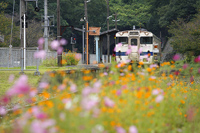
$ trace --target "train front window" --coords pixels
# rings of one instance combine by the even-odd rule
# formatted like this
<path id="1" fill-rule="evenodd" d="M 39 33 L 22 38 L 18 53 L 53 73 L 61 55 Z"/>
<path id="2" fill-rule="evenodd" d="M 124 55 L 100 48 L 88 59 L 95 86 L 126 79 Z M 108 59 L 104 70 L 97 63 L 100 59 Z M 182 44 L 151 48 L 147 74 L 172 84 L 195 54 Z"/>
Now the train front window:
<path id="1" fill-rule="evenodd" d="M 117 37 L 117 44 L 120 43 L 124 44 L 128 44 L 128 38 L 126 37 Z"/>
<path id="2" fill-rule="evenodd" d="M 131 39 L 131 45 L 133 46 L 137 46 L 137 39 Z"/>
<path id="3" fill-rule="evenodd" d="M 153 44 L 153 37 L 141 37 L 140 40 L 140 44 Z"/>

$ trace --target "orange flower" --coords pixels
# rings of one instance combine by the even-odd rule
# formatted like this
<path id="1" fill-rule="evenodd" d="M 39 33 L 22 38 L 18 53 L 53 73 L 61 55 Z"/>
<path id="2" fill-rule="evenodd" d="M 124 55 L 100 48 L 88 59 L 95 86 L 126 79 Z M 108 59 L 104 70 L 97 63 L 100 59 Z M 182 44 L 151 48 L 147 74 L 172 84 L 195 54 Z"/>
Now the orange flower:
<path id="1" fill-rule="evenodd" d="M 48 99 L 50 96 L 50 94 L 46 92 L 43 92 L 43 94 L 44 98 Z"/>
<path id="2" fill-rule="evenodd" d="M 52 108 L 54 106 L 53 102 L 48 100 L 48 102 L 47 100 L 45 104 L 50 108 Z"/>
<path id="3" fill-rule="evenodd" d="M 51 77 L 55 77 L 55 73 L 52 73 L 51 71 L 50 76 Z"/>
<path id="4" fill-rule="evenodd" d="M 179 101 L 183 104 L 185 104 L 185 101 L 183 100 Z"/>
<path id="5" fill-rule="evenodd" d="M 139 65 L 144 65 L 144 63 L 143 62 L 139 62 Z"/>

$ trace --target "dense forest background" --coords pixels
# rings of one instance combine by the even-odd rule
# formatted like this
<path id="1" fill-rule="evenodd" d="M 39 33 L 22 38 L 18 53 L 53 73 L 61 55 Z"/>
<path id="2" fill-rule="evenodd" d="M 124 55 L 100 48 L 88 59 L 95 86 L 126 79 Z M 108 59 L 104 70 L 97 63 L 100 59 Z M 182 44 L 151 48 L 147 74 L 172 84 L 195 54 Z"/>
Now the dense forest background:
<path id="1" fill-rule="evenodd" d="M 110 29 L 115 28 L 114 16 L 113 14 L 117 13 L 117 19 L 121 21 L 117 21 L 117 27 L 120 31 L 124 30 L 128 30 L 132 29 L 134 24 L 138 28 L 144 28 L 152 32 L 158 36 L 166 40 L 169 37 L 173 37 L 174 41 L 176 38 L 175 36 L 185 35 L 184 29 L 180 29 L 187 25 L 187 24 L 192 25 L 191 23 L 196 23 L 195 29 L 200 29 L 199 23 L 198 25 L 196 21 L 199 19 L 198 15 L 200 3 L 200 0 L 109 0 L 109 14 L 113 16 L 109 20 L 110 25 Z M 44 5 L 44 0 L 38 0 L 39 12 L 35 12 L 35 2 L 28 2 L 27 7 L 28 24 L 29 26 L 27 30 L 27 46 L 32 47 L 37 45 L 37 39 L 43 35 L 43 30 L 42 23 L 43 25 Z M 79 20 L 84 17 L 84 0 L 60 0 L 61 10 L 61 26 L 67 26 L 69 25 L 80 28 L 85 24 Z M 95 26 L 96 27 L 101 27 L 101 32 L 106 31 L 107 29 L 106 19 L 107 17 L 107 5 L 106 0 L 92 0 L 87 4 L 88 10 L 88 15 L 89 27 Z M 4 36 L 5 41 L 0 43 L 0 47 L 8 47 L 10 43 L 11 23 L 11 18 L 13 11 L 13 0 L 0 0 L 0 34 Z M 57 9 L 57 0 L 48 0 L 48 16 L 54 16 L 54 24 L 51 18 L 50 23 L 55 25 L 54 27 L 50 27 L 49 32 L 49 40 L 53 40 L 56 39 L 56 34 L 57 29 L 56 25 L 57 15 L 56 11 Z M 12 45 L 17 47 L 20 43 L 19 36 L 19 20 L 20 22 L 19 13 L 19 6 L 20 2 L 19 0 L 15 0 L 14 11 L 14 21 L 13 36 Z M 67 28 L 62 37 L 70 41 L 71 34 L 76 34 L 77 38 L 77 43 L 75 47 L 79 48 L 77 52 L 82 52 L 82 33 L 71 28 Z M 189 32 L 187 34 L 195 35 L 195 36 L 198 41 L 200 34 L 197 32 L 193 33 Z M 175 48 L 181 39 L 180 37 L 179 41 L 173 42 Z M 71 49 L 70 44 L 65 48 Z M 176 30 L 183 30 L 182 34 Z M 177 46 L 176 50 L 179 52 L 185 52 L 183 51 L 178 51 L 179 49 Z M 190 50 L 197 49 L 192 47 Z M 190 26 L 190 28 L 194 28 L 194 26 Z M 185 43 L 189 44 L 188 43 L 189 39 Z M 176 34 L 175 32 L 179 33 L 181 34 Z M 198 43 L 197 47 L 200 45 Z"/>

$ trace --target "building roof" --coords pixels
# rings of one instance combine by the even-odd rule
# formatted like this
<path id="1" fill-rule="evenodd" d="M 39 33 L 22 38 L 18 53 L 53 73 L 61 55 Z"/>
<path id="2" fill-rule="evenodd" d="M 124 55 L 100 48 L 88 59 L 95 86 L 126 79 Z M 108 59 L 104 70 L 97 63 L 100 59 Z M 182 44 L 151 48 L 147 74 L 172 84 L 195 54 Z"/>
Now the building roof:
<path id="1" fill-rule="evenodd" d="M 115 29 L 109 29 L 111 30 L 101 32 L 100 35 L 101 36 L 107 34 L 113 33 L 114 32 L 118 32 L 120 30 L 113 28 Z"/>

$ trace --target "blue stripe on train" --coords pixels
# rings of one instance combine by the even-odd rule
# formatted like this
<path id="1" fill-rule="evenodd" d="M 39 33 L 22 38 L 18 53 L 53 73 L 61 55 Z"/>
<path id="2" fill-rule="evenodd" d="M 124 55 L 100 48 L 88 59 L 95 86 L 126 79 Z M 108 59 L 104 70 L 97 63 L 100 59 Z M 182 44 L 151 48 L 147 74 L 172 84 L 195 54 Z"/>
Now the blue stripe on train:
<path id="1" fill-rule="evenodd" d="M 140 56 L 148 55 L 148 52 L 143 52 L 139 54 L 141 55 Z M 151 56 L 153 56 L 153 52 L 150 52 Z"/>
<path id="2" fill-rule="evenodd" d="M 118 55 L 123 56 L 127 56 L 126 53 L 127 52 L 116 52 L 116 56 L 120 56 Z"/>
<path id="3" fill-rule="evenodd" d="M 127 56 L 126 53 L 127 52 L 116 52 L 116 56 L 120 56 L 118 55 L 123 56 Z M 139 54 L 142 56 L 147 55 L 149 53 L 147 52 L 143 52 Z M 153 56 L 153 52 L 150 52 L 151 56 Z"/>

